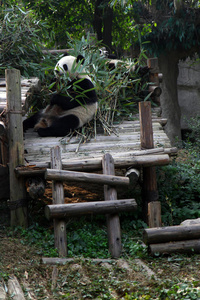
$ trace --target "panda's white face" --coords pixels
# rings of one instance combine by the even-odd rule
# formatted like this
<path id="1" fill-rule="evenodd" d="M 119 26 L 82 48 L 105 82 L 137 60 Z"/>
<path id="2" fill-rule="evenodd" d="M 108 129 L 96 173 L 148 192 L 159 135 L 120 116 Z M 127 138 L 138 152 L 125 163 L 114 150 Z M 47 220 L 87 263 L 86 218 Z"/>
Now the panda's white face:
<path id="1" fill-rule="evenodd" d="M 58 76 L 63 75 L 63 74 L 68 72 L 69 76 L 71 77 L 73 72 L 73 76 L 77 76 L 76 75 L 75 73 L 77 64 L 76 61 L 76 57 L 69 55 L 61 58 L 57 63 L 54 69 L 55 75 Z"/>
<path id="2" fill-rule="evenodd" d="M 66 73 L 67 74 L 68 74 L 70 78 L 86 78 L 90 79 L 90 77 L 85 74 L 86 72 L 82 65 L 83 61 L 79 58 L 69 55 L 62 57 L 57 63 L 54 69 L 55 76 L 57 77 L 62 75 Z"/>
<path id="3" fill-rule="evenodd" d="M 71 75 L 71 71 L 76 68 L 76 57 L 72 56 L 65 56 L 61 58 L 57 63 L 54 69 L 55 75 L 61 75 L 67 72 L 68 72 L 70 76 Z"/>

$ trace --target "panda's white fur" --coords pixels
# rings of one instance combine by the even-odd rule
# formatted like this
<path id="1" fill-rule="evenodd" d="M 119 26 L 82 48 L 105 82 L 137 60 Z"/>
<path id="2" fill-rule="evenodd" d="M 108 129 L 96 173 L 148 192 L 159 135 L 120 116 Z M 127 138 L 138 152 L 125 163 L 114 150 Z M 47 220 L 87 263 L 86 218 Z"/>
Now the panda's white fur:
<path id="1" fill-rule="evenodd" d="M 85 73 L 85 70 L 82 65 L 84 58 L 81 56 L 76 57 L 72 56 L 65 56 L 57 62 L 54 71 L 57 78 L 67 72 L 71 80 L 68 84 L 67 82 L 69 96 L 57 93 L 53 95 L 49 105 L 44 109 L 24 121 L 24 130 L 33 126 L 40 136 L 63 136 L 67 134 L 72 130 L 77 129 L 93 119 L 94 116 L 97 109 L 97 98 L 91 78 Z"/>
<path id="2" fill-rule="evenodd" d="M 91 79 L 86 73 L 85 67 L 84 69 L 82 65 L 82 64 L 77 65 L 77 58 L 73 56 L 69 55 L 62 57 L 57 63 L 54 69 L 54 72 L 56 77 L 61 76 L 65 73 L 68 72 L 68 74 L 71 79 L 76 78 L 80 78 L 78 79 L 85 78 L 91 81 Z M 65 66 L 66 64 L 68 68 L 66 71 Z M 80 57 L 79 62 L 81 59 Z"/>
<path id="3" fill-rule="evenodd" d="M 129 63 L 131 62 L 124 61 L 117 59 L 109 59 L 107 63 L 110 70 L 111 69 L 124 67 L 131 72 L 135 72 L 136 68 L 135 64 L 133 63 Z"/>
<path id="4" fill-rule="evenodd" d="M 128 61 L 124 61 L 117 59 L 110 59 L 106 62 L 107 64 L 110 71 L 111 69 L 111 71 L 115 69 L 123 69 L 121 68 L 126 69 L 128 74 L 133 75 L 135 73 L 137 73 L 142 77 L 148 73 L 149 71 L 149 67 L 147 66 L 139 66 L 138 63 L 136 63 L 126 60 Z"/>

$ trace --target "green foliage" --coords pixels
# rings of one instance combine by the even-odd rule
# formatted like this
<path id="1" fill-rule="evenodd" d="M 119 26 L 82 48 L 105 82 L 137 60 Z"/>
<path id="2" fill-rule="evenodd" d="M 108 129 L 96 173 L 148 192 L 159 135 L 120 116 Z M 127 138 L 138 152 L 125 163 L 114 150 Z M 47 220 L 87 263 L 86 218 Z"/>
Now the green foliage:
<path id="1" fill-rule="evenodd" d="M 37 76 L 38 72 L 40 72 L 41 66 L 40 67 L 42 56 L 42 41 L 46 33 L 46 24 L 36 20 L 32 11 L 24 11 L 21 7 L 17 6 L 7 6 L 6 8 L 1 10 L 0 15 L 1 26 L 0 29 L 1 33 L 0 38 L 1 51 L 0 52 L 0 72 L 3 76 L 5 68 L 16 68 L 20 70 L 23 75 L 28 77 L 33 76 Z"/>
<path id="2" fill-rule="evenodd" d="M 86 40 L 83 36 L 81 40 L 73 40 L 69 43 L 70 49 L 69 54 L 76 56 L 81 53 L 85 57 L 85 61 L 83 67 L 79 66 L 76 68 L 82 73 L 82 67 L 91 78 L 94 83 L 97 94 L 99 105 L 97 120 L 99 120 L 106 132 L 110 133 L 110 128 L 113 124 L 113 122 L 118 121 L 123 118 L 132 119 L 137 107 L 138 102 L 145 99 L 146 95 L 148 98 L 148 75 L 141 77 L 138 72 L 136 65 L 142 66 L 141 62 L 146 53 L 142 52 L 138 61 L 132 62 L 129 60 L 121 60 L 117 68 L 111 71 L 108 69 L 108 60 L 104 57 L 100 56 L 99 49 L 102 45 L 92 40 L 88 34 Z M 65 86 L 61 84 L 58 88 L 63 88 L 66 93 Z M 130 70 L 135 67 L 134 73 Z"/>
<path id="3" fill-rule="evenodd" d="M 66 49 L 68 46 L 68 34 L 70 34 L 76 39 L 80 39 L 85 32 L 90 31 L 92 32 L 91 26 L 93 21 L 93 1 L 80 0 L 78 1 L 74 0 L 68 1 L 53 0 L 45 1 L 26 0 L 28 1 L 23 1 L 26 7 L 27 8 L 33 10 L 37 16 L 49 24 L 49 29 L 48 29 L 50 37 L 52 32 L 54 33 L 54 36 L 47 41 L 47 47 L 54 47 L 56 43 L 56 48 L 62 48 Z"/>
<path id="4" fill-rule="evenodd" d="M 76 218 L 67 224 L 67 238 L 68 256 L 71 257 L 78 256 L 76 257 L 101 258 L 107 258 L 111 257 L 108 248 L 108 240 L 107 235 L 106 220 L 104 216 L 98 216 L 92 220 L 83 217 L 77 221 Z M 17 226 L 13 231 L 9 232 L 9 237 L 17 236 L 22 244 L 32 246 L 37 248 L 37 254 L 48 257 L 54 257 L 58 256 L 57 250 L 54 247 L 54 234 L 52 228 L 48 229 L 43 226 L 41 226 L 37 223 L 33 223 L 27 230 Z M 136 231 L 130 218 L 122 218 L 122 234 L 123 256 L 128 257 L 143 257 L 147 255 L 146 248 L 142 245 L 140 240 L 138 240 L 138 233 L 141 229 L 140 236 L 142 232 L 143 224 L 138 226 Z M 134 234 L 136 238 L 133 238 Z"/>
<path id="5" fill-rule="evenodd" d="M 135 293 L 127 294 L 122 298 L 125 300 L 133 300 L 142 299 L 147 300 L 154 299 L 167 300 L 174 299 L 181 300 L 185 299 L 186 300 L 199 299 L 200 295 L 200 291 L 198 287 L 197 288 L 195 282 L 190 283 L 186 282 L 173 284 L 173 280 L 172 282 L 166 282 L 158 286 L 154 286 L 154 289 L 148 287 L 144 288 L 143 289 L 143 293 L 140 289 Z"/>
<path id="6" fill-rule="evenodd" d="M 112 44 L 115 51 L 120 58 L 124 53 L 124 51 L 128 51 L 128 53 L 133 52 L 133 55 L 137 55 L 143 47 L 141 43 L 140 37 L 147 34 L 151 31 L 151 25 L 144 22 L 140 23 L 140 16 L 144 17 L 146 12 L 144 8 L 140 2 L 135 1 L 127 6 L 123 6 L 119 4 L 114 6 L 114 14 L 112 32 Z"/>
<path id="7" fill-rule="evenodd" d="M 21 243 L 30 245 L 38 247 L 37 248 L 37 254 L 41 254 L 46 256 L 49 257 L 53 257 L 58 256 L 57 250 L 54 247 L 54 235 L 51 230 L 45 228 L 38 225 L 38 223 L 32 224 L 29 228 L 25 229 L 21 227 L 17 227 L 12 231 L 8 234 L 11 236 L 16 236 L 20 237 Z"/>
<path id="8" fill-rule="evenodd" d="M 180 224 L 180 222 L 186 219 L 192 218 L 196 218 L 200 217 L 200 205 L 199 201 L 200 195 L 200 155 L 199 150 L 200 146 L 200 142 L 199 138 L 200 134 L 200 122 L 199 118 L 195 118 L 191 120 L 191 128 L 193 128 L 192 133 L 188 136 L 188 140 L 184 144 L 184 149 L 179 151 L 179 155 L 178 159 L 174 160 L 172 164 L 162 168 L 158 172 L 158 186 L 160 198 L 162 203 L 163 219 L 165 224 L 173 225 Z"/>
<path id="9" fill-rule="evenodd" d="M 198 299 L 200 298 L 200 292 L 199 288 L 195 286 L 195 282 L 190 283 L 186 282 L 182 282 L 184 283 L 178 283 L 173 285 L 169 288 L 163 288 L 160 292 L 160 299 L 181 299 L 179 300 L 186 299 L 190 300 L 195 299 L 193 300 Z"/>
<path id="10" fill-rule="evenodd" d="M 168 51 L 166 52 L 177 50 L 182 58 L 185 58 L 189 56 L 193 56 L 195 52 L 198 52 L 199 46 L 200 26 L 198 20 L 199 16 L 199 12 L 196 8 L 196 4 L 187 1 L 183 1 L 183 7 L 177 15 L 174 6 L 174 1 L 170 1 L 156 0 L 156 11 L 152 13 L 153 15 L 151 16 L 157 24 L 157 26 L 152 25 L 152 30 L 148 33 L 141 39 L 144 41 L 149 41 L 150 43 L 145 45 L 149 52 L 149 53 L 153 54 L 158 55 L 163 52 Z"/>
<path id="11" fill-rule="evenodd" d="M 105 227 L 99 226 L 99 223 L 87 222 L 84 219 L 84 222 L 76 224 L 71 224 L 74 226 L 71 226 L 67 227 L 67 231 L 69 232 L 68 237 L 68 255 L 71 257 L 76 256 L 80 256 L 94 258 L 98 257 L 105 258 L 110 257 L 109 253 L 108 252 L 107 235 L 107 231 Z M 74 231 L 74 227 L 76 228 Z"/>

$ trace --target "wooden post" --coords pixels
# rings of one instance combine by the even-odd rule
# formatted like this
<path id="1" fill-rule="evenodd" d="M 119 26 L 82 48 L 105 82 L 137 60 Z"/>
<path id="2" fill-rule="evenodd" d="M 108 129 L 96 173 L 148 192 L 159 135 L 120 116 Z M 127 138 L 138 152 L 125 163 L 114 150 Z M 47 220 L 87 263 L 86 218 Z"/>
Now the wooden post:
<path id="1" fill-rule="evenodd" d="M 121 235 L 120 222 L 118 214 L 111 214 L 107 215 L 107 224 L 108 236 L 109 250 L 113 258 L 117 258 L 120 257 L 121 251 Z M 109 175 L 115 175 L 114 165 L 114 161 L 112 157 L 109 153 L 107 153 L 103 156 L 102 161 L 102 163 L 103 173 Z M 105 201 L 113 200 L 117 200 L 117 192 L 115 188 L 109 185 L 104 185 L 104 195 Z"/>
<path id="2" fill-rule="evenodd" d="M 60 220 L 54 219 L 54 232 L 55 246 L 58 250 L 59 256 L 67 256 L 67 243 L 66 228 L 66 224 L 64 220 Z M 64 204 L 64 188 L 62 182 L 58 181 L 52 181 L 52 188 L 53 204 Z M 61 147 L 57 146 L 55 148 L 51 148 L 51 168 L 54 169 L 60 170 L 62 169 L 62 165 L 60 148 Z"/>
<path id="3" fill-rule="evenodd" d="M 9 163 L 10 185 L 10 201 L 9 201 L 11 212 L 11 226 L 20 226 L 27 227 L 28 225 L 27 211 L 26 192 L 24 180 L 23 178 L 17 178 L 14 171 L 15 168 L 20 165 L 24 165 L 24 148 L 23 139 L 22 116 L 21 91 L 21 82 L 20 71 L 15 69 L 10 69 L 5 71 L 6 83 L 7 103 L 8 125 L 9 147 Z"/>
<path id="4" fill-rule="evenodd" d="M 157 183 L 156 176 L 156 168 L 154 167 L 144 167 L 143 170 L 143 178 L 142 197 L 144 217 L 144 221 L 149 224 L 148 215 L 154 214 L 153 215 L 157 217 L 152 219 L 151 220 L 151 226 L 153 227 L 157 226 L 161 226 L 161 217 L 159 214 L 155 214 L 155 212 L 149 212 L 148 214 L 148 203 L 150 202 L 157 201 L 158 199 Z M 151 114 L 151 104 L 148 100 L 147 102 L 140 102 L 139 105 L 140 127 L 140 133 L 141 149 L 149 149 L 154 148 L 153 135 L 152 121 Z M 153 206 L 150 206 L 150 210 L 151 208 Z"/>
<path id="5" fill-rule="evenodd" d="M 162 74 L 160 73 L 159 75 L 159 71 L 158 60 L 157 58 L 150 58 L 152 59 L 148 59 L 147 63 L 150 70 L 149 73 L 149 82 L 151 82 L 151 84 L 149 87 L 149 92 L 152 92 L 151 98 L 156 104 L 160 105 L 160 95 L 162 92 L 161 88 L 159 86 L 162 79 Z"/>
<path id="6" fill-rule="evenodd" d="M 160 227 L 161 225 L 161 205 L 160 201 L 152 201 L 154 202 L 149 202 L 148 205 L 148 222 L 149 222 L 148 224 L 150 228 L 156 227 Z"/>

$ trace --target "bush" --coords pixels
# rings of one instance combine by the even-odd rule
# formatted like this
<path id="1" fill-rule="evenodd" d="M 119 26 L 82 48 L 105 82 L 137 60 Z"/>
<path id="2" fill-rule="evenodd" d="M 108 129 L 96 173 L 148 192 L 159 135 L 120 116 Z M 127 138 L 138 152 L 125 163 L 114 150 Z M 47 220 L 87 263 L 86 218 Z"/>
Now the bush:
<path id="1" fill-rule="evenodd" d="M 21 74 L 27 77 L 34 76 L 38 76 L 42 74 L 41 69 L 41 61 L 43 56 L 42 51 L 43 46 L 42 43 L 45 37 L 46 31 L 46 25 L 38 20 L 36 20 L 32 11 L 26 11 L 18 6 L 8 6 L 8 3 L 6 8 L 1 10 L 0 15 L 1 26 L 0 31 L 1 32 L 0 39 L 1 50 L 0 53 L 0 75 L 4 75 L 5 69 L 10 68 L 15 68 L 20 70 Z"/>
<path id="2" fill-rule="evenodd" d="M 187 140 L 184 142 L 184 146 L 182 150 L 179 150 L 178 158 L 174 160 L 172 164 L 162 168 L 158 172 L 158 186 L 160 198 L 162 204 L 163 220 L 165 224 L 174 225 L 178 224 L 185 219 L 196 218 L 200 217 L 200 205 L 199 201 L 200 197 L 200 154 L 199 150 L 200 146 L 200 142 L 199 138 L 200 134 L 200 118 L 195 118 L 190 121 L 191 132 L 188 136 Z"/>

